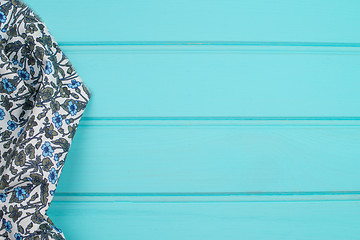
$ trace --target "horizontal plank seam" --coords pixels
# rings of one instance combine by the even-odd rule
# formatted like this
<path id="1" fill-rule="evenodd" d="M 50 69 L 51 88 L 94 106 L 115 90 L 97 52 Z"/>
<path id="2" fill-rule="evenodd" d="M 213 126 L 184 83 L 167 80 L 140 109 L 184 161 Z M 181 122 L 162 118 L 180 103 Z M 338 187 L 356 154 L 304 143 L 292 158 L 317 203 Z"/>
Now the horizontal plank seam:
<path id="1" fill-rule="evenodd" d="M 324 120 L 329 121 L 359 121 L 360 117 L 348 117 L 344 116 L 328 117 L 327 116 L 321 117 L 303 116 L 305 117 L 291 117 L 281 116 L 277 117 L 277 116 L 272 117 L 242 116 L 236 117 L 238 116 L 223 116 L 219 117 L 215 116 L 203 116 L 199 117 L 195 116 L 173 117 L 169 116 L 158 116 L 154 117 L 148 116 L 138 116 L 116 117 L 85 117 L 85 116 L 81 119 L 85 121 L 102 120 L 119 120 L 117 121 L 126 120 L 166 120 L 195 120 L 193 121 L 202 120 L 200 121 L 207 120 L 219 120 L 223 121 L 232 120 L 252 120 L 259 121 L 257 120 L 266 121 L 277 120 L 296 121 L 300 120 L 305 121 L 309 120 L 322 121 Z"/>
<path id="2" fill-rule="evenodd" d="M 360 201 L 360 192 L 356 191 L 351 192 L 281 192 L 273 193 L 275 192 L 261 193 L 56 193 L 53 202 L 122 202 L 129 203 L 127 202 L 136 203 L 174 203 L 217 202 L 293 202 L 316 201 Z"/>
<path id="3" fill-rule="evenodd" d="M 310 46 L 323 47 L 343 47 L 360 48 L 360 43 L 327 42 L 272 42 L 250 41 L 113 41 L 83 42 L 59 42 L 59 46 L 94 46 L 103 45 L 107 46 L 122 45 L 215 45 L 238 46 L 298 46 L 302 47 L 302 46 L 306 47 Z"/>
<path id="4" fill-rule="evenodd" d="M 271 195 L 271 196 L 275 195 L 279 196 L 288 195 L 360 195 L 360 191 L 314 191 L 308 192 L 300 191 L 298 192 L 151 192 L 147 193 L 143 192 L 132 192 L 128 193 L 122 192 L 121 193 L 115 192 L 111 193 L 95 192 L 90 192 L 92 193 L 86 192 L 82 193 L 76 192 L 57 192 L 56 195 L 59 196 L 224 196 L 237 195 L 241 196 L 248 195 L 258 196 Z"/>
<path id="5" fill-rule="evenodd" d="M 308 54 L 345 55 L 360 55 L 360 43 L 317 43 L 265 42 L 260 43 L 256 42 L 65 42 L 59 44 L 67 54 L 134 54 L 138 53 L 143 54 L 158 54 L 162 53 L 183 54 L 193 53 L 200 54 L 284 54 Z"/>
<path id="6" fill-rule="evenodd" d="M 234 126 L 239 127 L 246 126 L 263 126 L 268 127 L 272 126 L 283 127 L 293 126 L 300 127 L 304 126 L 307 127 L 325 127 L 329 126 L 334 127 L 360 127 L 360 118 L 302 118 L 283 118 L 249 117 L 204 117 L 130 117 L 110 118 L 88 117 L 83 117 L 79 125 L 81 127 L 104 126 L 124 126 L 128 127 L 135 126 L 156 126 L 160 127 L 183 126 L 187 127 L 202 126 L 220 126 L 229 127 Z"/>

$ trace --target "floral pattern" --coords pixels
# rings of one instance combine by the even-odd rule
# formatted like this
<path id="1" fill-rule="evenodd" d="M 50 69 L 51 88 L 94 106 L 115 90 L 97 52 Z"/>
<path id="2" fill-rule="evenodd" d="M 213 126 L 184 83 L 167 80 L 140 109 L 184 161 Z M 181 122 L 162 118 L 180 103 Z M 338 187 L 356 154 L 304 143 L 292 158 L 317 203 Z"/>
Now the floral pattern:
<path id="1" fill-rule="evenodd" d="M 81 118 L 90 98 L 91 94 L 67 57 L 61 50 L 46 26 L 40 18 L 30 7 L 20 0 L 0 0 L 0 131 L 0 239 L 14 239 L 18 240 L 35 239 L 65 239 L 64 233 L 51 221 L 46 212 L 50 205 L 71 143 Z"/>

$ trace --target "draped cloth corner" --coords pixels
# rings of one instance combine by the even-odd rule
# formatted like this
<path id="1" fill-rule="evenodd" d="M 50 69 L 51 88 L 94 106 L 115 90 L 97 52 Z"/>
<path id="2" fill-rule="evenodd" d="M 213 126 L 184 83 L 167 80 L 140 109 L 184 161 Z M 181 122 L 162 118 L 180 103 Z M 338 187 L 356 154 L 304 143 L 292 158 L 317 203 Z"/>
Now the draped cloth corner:
<path id="1" fill-rule="evenodd" d="M 0 239 L 14 239 L 18 240 L 33 239 L 65 239 L 65 235 L 60 228 L 55 226 L 46 213 L 53 198 L 60 175 L 73 138 L 81 118 L 90 98 L 91 94 L 69 60 L 59 47 L 43 21 L 30 7 L 20 0 L 0 0 L 0 138 Z"/>

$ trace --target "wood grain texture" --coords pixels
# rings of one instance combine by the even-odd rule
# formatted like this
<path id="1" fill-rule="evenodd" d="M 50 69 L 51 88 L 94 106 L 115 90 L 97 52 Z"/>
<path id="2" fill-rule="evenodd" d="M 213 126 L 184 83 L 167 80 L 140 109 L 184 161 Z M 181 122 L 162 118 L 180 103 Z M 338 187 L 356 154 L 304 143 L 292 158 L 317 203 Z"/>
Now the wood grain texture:
<path id="1" fill-rule="evenodd" d="M 236 192 L 259 191 L 357 191 L 360 187 L 358 179 L 360 141 L 359 126 L 346 126 L 346 120 L 339 126 L 328 124 L 314 126 L 298 125 L 286 125 L 286 121 L 278 125 L 248 125 L 240 120 L 235 124 L 202 125 L 193 120 L 186 125 L 174 125 L 174 121 L 163 120 L 163 125 L 148 125 L 149 121 L 141 121 L 136 125 L 113 125 L 109 121 L 102 121 L 102 125 L 84 125 L 79 127 L 67 158 L 62 177 L 57 189 L 58 192 L 106 193 L 133 192 Z"/>
<path id="2" fill-rule="evenodd" d="M 85 117 L 138 117 L 147 116 L 154 117 L 165 116 L 178 117 L 191 116 L 195 117 L 202 116 L 300 116 L 304 117 L 325 116 L 360 116 L 360 100 L 359 96 L 360 82 L 360 54 L 340 54 L 254 53 L 211 51 L 122 51 L 78 51 L 73 49 L 67 53 L 93 93 L 93 99 L 85 113 Z"/>
<path id="3" fill-rule="evenodd" d="M 73 141 L 52 203 L 48 213 L 57 226 L 63 230 L 70 240 L 97 239 L 217 240 L 221 239 L 270 240 L 276 239 L 317 240 L 359 239 L 358 217 L 360 213 L 360 185 L 358 172 L 360 151 L 360 31 L 355 30 L 360 23 L 360 2 L 356 0 L 297 0 L 293 1 L 279 0 L 150 0 L 58 1 L 24 0 L 40 15 L 91 91 L 92 96 Z"/>
<path id="4" fill-rule="evenodd" d="M 55 1 L 37 0 L 26 0 L 43 18 L 56 38 L 65 42 L 130 41 L 245 41 L 318 42 L 336 42 L 355 43 L 360 41 L 360 32 L 353 29 L 360 24 L 360 18 L 359 14 L 360 4 L 358 0 L 349 0 L 345 2 L 337 0 L 298 0 L 289 2 L 285 0 L 224 0 L 197 0 L 193 1 L 174 0 L 170 1 L 164 0 L 124 0 L 120 1 L 114 0 L 97 1 L 81 0 L 74 1 L 70 0 Z"/>
<path id="5" fill-rule="evenodd" d="M 213 240 L 224 239 L 235 240 L 239 239 L 256 240 L 282 239 L 313 240 L 336 240 L 340 239 L 355 240 L 359 239 L 358 217 L 360 213 L 360 205 L 358 201 L 339 202 L 328 202 L 285 202 L 220 203 L 119 203 L 115 202 L 103 203 L 67 203 L 53 202 L 48 214 L 64 232 L 69 239 L 129 239 L 133 240 L 152 239 L 165 240 L 169 239 L 180 240 L 195 240 L 202 239 Z"/>

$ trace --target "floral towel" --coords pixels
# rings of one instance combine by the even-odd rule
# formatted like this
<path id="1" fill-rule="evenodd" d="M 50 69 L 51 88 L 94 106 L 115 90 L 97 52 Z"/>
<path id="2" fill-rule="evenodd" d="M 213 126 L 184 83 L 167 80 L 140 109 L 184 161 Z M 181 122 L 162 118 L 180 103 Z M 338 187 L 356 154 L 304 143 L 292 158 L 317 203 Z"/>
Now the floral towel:
<path id="1" fill-rule="evenodd" d="M 53 197 L 72 140 L 91 94 L 69 60 L 61 50 L 46 26 L 35 12 L 21 0 L 0 0 L 0 129 L 0 216 L 1 220 L 0 239 L 14 239 L 18 240 L 33 239 L 65 239 L 63 232 L 57 227 L 53 223 L 46 214 Z"/>

